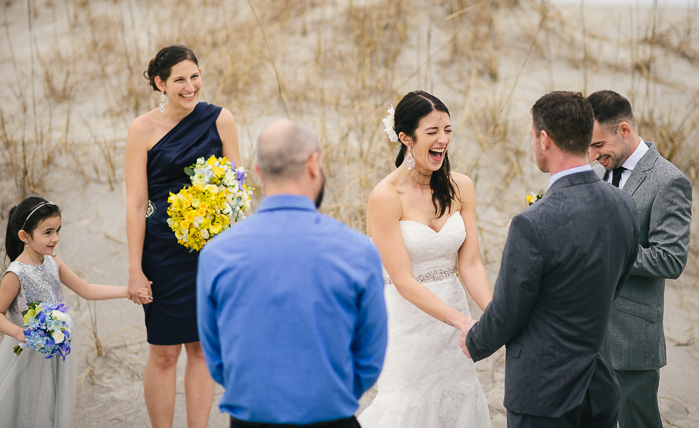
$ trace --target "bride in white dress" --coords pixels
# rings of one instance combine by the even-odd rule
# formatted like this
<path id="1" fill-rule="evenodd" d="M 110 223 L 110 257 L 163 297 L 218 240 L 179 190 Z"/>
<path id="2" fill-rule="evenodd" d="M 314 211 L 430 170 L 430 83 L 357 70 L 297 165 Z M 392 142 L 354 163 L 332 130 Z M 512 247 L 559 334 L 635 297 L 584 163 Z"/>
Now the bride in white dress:
<path id="1" fill-rule="evenodd" d="M 396 162 L 397 168 L 375 187 L 369 199 L 367 215 L 367 231 L 380 252 L 385 269 L 385 294 L 388 311 L 389 340 L 384 367 L 378 382 L 378 394 L 372 403 L 358 418 L 363 428 L 475 428 L 490 427 L 488 404 L 477 378 L 473 361 L 463 356 L 457 338 L 470 315 L 466 296 L 455 266 L 469 293 L 479 307 L 483 310 L 493 297 L 480 256 L 477 235 L 474 185 L 464 174 L 450 172 L 447 150 L 452 130 L 449 112 L 439 99 L 423 91 L 415 91 L 406 95 L 384 120 L 389 140 L 402 143 Z"/>

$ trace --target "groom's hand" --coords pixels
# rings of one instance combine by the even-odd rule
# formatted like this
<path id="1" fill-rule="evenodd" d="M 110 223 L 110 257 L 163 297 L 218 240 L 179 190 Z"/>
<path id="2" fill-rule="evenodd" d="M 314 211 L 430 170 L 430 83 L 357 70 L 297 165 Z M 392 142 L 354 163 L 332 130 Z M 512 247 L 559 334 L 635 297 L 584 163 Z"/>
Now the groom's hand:
<path id="1" fill-rule="evenodd" d="M 477 322 L 469 317 L 464 325 L 461 326 L 461 333 L 459 336 L 459 343 L 462 351 L 469 359 L 471 356 L 466 345 L 466 340 L 469 332 L 473 326 Z"/>

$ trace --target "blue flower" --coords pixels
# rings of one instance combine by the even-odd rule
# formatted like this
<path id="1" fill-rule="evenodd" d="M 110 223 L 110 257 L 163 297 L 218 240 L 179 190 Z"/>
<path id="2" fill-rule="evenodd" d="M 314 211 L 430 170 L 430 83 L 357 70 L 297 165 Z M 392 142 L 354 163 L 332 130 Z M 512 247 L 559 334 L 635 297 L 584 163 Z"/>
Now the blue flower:
<path id="1" fill-rule="evenodd" d="M 236 177 L 237 179 L 241 185 L 242 186 L 245 182 L 246 175 L 246 171 L 242 170 L 236 170 Z"/>

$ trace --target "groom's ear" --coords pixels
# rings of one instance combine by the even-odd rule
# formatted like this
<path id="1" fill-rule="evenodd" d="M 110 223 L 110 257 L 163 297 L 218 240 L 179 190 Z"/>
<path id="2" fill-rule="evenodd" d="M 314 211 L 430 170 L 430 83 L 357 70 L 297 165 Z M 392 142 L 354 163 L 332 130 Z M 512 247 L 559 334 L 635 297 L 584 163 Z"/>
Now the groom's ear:
<path id="1" fill-rule="evenodd" d="M 545 150 L 550 148 L 551 144 L 553 144 L 553 141 L 550 136 L 546 130 L 541 130 L 541 136 L 540 140 L 541 148 Z"/>

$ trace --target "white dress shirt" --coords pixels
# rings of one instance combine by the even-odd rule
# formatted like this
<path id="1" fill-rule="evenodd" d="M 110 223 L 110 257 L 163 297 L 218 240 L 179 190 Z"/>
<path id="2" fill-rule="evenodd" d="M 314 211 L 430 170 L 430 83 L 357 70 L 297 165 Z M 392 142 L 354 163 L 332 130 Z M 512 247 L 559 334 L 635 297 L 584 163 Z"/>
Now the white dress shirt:
<path id="1" fill-rule="evenodd" d="M 649 149 L 643 139 L 639 137 L 640 141 L 638 146 L 635 150 L 627 159 L 622 165 L 624 167 L 619 184 L 619 189 L 623 188 L 630 175 L 632 171 L 640 160 L 645 154 Z M 605 175 L 607 175 L 607 182 L 611 184 L 613 174 L 609 173 Z"/>

